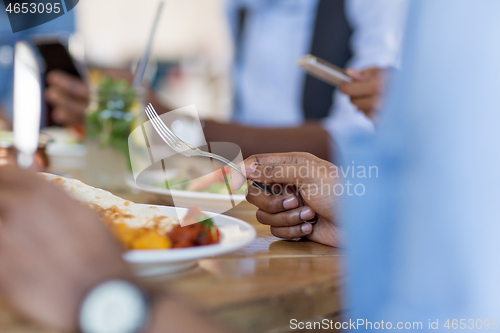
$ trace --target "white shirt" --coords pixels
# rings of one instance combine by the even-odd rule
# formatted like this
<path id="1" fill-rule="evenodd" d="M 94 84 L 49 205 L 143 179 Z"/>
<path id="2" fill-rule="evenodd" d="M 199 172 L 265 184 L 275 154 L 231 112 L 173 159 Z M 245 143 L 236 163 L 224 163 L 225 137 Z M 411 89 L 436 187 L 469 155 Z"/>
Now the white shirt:
<path id="1" fill-rule="evenodd" d="M 285 126 L 296 126 L 303 122 L 302 101 L 305 73 L 297 65 L 297 60 L 310 51 L 318 0 L 229 0 L 228 7 L 229 20 L 234 33 L 237 31 L 237 10 L 243 5 L 250 10 L 245 26 L 241 55 L 241 60 L 235 69 L 234 81 L 238 99 L 234 108 L 234 120 L 245 125 L 268 127 Z M 407 10 L 408 0 L 346 0 L 346 16 L 354 31 L 351 41 L 353 57 L 349 63 L 350 67 L 361 69 L 374 66 L 385 68 L 398 66 L 401 40 Z M 325 125 L 335 140 L 342 141 L 345 136 L 362 131 L 373 131 L 373 123 L 354 107 L 346 96 L 336 92 L 335 102 Z"/>
<path id="2" fill-rule="evenodd" d="M 354 31 L 351 39 L 351 43 L 353 56 L 346 66 L 360 70 L 371 67 L 395 69 L 400 67 L 401 47 L 409 2 L 408 0 L 346 0 L 347 17 Z M 333 108 L 329 116 L 324 122 L 325 127 L 333 138 L 335 143 L 342 149 L 353 136 L 374 132 L 374 123 L 355 107 L 350 101 L 348 96 L 336 90 Z"/>

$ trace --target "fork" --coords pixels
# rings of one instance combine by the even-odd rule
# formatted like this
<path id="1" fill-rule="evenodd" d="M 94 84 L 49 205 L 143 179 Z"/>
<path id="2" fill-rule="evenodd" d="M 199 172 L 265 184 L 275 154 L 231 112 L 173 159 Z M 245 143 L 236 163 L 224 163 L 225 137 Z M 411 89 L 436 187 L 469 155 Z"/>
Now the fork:
<path id="1" fill-rule="evenodd" d="M 206 157 L 218 160 L 226 164 L 239 173 L 248 180 L 248 179 L 243 173 L 238 165 L 227 159 L 219 155 L 204 151 L 182 140 L 169 129 L 161 119 L 151 103 L 145 109 L 146 114 L 156 131 L 164 142 L 174 150 L 179 153 L 187 157 Z M 262 183 L 251 180 L 253 185 L 260 189 L 260 190 L 275 194 L 271 189 L 271 188 Z"/>

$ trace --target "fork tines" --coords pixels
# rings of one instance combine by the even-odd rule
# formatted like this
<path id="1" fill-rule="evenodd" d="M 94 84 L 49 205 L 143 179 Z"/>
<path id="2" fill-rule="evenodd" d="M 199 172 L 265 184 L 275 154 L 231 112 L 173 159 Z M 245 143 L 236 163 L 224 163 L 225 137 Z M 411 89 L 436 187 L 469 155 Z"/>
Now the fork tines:
<path id="1" fill-rule="evenodd" d="M 156 131 L 165 143 L 166 143 L 173 149 L 177 151 L 180 147 L 180 140 L 163 122 L 154 108 L 150 102 L 145 110 L 145 112 L 151 123 Z"/>

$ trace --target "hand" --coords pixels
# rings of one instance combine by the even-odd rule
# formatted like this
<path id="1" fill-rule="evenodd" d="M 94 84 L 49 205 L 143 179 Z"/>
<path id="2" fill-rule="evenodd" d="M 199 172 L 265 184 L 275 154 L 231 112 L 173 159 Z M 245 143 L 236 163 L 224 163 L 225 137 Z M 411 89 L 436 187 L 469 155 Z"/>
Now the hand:
<path id="1" fill-rule="evenodd" d="M 55 122 L 60 124 L 77 125 L 84 124 L 85 114 L 89 101 L 89 90 L 86 83 L 78 78 L 59 70 L 55 70 L 48 73 L 46 78 L 48 86 L 45 92 L 45 96 L 48 103 L 54 107 L 52 117 Z"/>
<path id="2" fill-rule="evenodd" d="M 368 117 L 373 118 L 374 114 L 380 106 L 381 97 L 383 92 L 384 78 L 384 70 L 374 67 L 359 71 L 352 69 L 347 69 L 346 74 L 355 80 L 350 83 L 345 83 L 340 86 L 340 91 L 349 96 L 351 101 L 359 110 L 364 112 Z"/>
<path id="3" fill-rule="evenodd" d="M 6 113 L 2 106 L 0 104 L 0 131 L 5 130 L 10 130 L 11 128 L 10 122 L 7 119 Z"/>
<path id="4" fill-rule="evenodd" d="M 288 239 L 303 237 L 322 244 L 333 246 L 339 246 L 339 231 L 336 225 L 335 198 L 334 192 L 337 178 L 336 166 L 309 153 L 286 153 L 282 154 L 272 154 L 254 155 L 243 162 L 246 178 L 267 184 L 275 190 L 278 188 L 284 190 L 279 195 L 273 195 L 262 191 L 251 184 L 247 193 L 247 200 L 258 207 L 257 218 L 260 223 L 271 226 L 271 233 L 277 237 Z M 245 181 L 244 177 L 233 172 L 230 186 L 233 190 L 238 189 Z M 307 222 L 316 218 L 315 224 Z"/>
<path id="5" fill-rule="evenodd" d="M 89 103 L 90 95 L 90 90 L 85 82 L 78 78 L 59 70 L 55 70 L 47 73 L 47 78 L 48 86 L 45 92 L 45 96 L 47 100 L 54 108 L 52 115 L 54 122 L 66 125 L 83 125 L 85 118 L 85 114 Z M 110 77 L 115 80 L 125 80 L 132 84 L 133 79 L 133 75 L 130 71 L 121 69 L 103 69 L 99 71 L 102 76 Z M 157 106 L 160 104 L 154 96 L 152 89 L 147 89 L 147 96 L 149 100 Z"/>
<path id="6" fill-rule="evenodd" d="M 131 278 L 126 264 L 121 260 L 121 249 L 98 216 L 90 210 L 67 196 L 59 189 L 41 179 L 33 173 L 7 166 L 0 169 L 0 288 L 5 299 L 19 311 L 38 322 L 56 329 L 70 331 L 76 331 L 79 304 L 88 290 L 100 282 L 112 278 Z"/>

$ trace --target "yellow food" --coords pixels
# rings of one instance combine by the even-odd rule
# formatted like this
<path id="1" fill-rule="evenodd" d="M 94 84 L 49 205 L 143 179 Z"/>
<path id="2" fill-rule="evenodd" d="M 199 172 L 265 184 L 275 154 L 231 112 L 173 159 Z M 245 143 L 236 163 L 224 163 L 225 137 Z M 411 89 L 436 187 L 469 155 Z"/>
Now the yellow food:
<path id="1" fill-rule="evenodd" d="M 106 191 L 94 188 L 77 180 L 64 178 L 56 175 L 42 173 L 41 176 L 50 182 L 63 189 L 72 196 L 98 213 L 125 249 L 130 250 L 157 250 L 213 244 L 219 241 L 219 233 L 209 218 L 204 217 L 201 211 L 195 207 L 191 207 L 185 217 L 182 226 L 176 217 L 165 215 L 158 207 L 139 205 L 120 198 Z"/>
<path id="2" fill-rule="evenodd" d="M 168 236 L 153 228 L 132 228 L 123 223 L 108 223 L 111 228 L 114 234 L 123 246 L 125 249 L 146 250 L 151 250 L 168 249 L 172 247 L 172 242 Z"/>
<path id="3" fill-rule="evenodd" d="M 145 230 L 137 236 L 130 244 L 130 248 L 140 250 L 167 249 L 172 247 L 172 244 L 170 240 L 166 235 L 162 236 L 153 230 L 146 230 L 142 229 Z"/>

